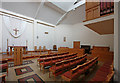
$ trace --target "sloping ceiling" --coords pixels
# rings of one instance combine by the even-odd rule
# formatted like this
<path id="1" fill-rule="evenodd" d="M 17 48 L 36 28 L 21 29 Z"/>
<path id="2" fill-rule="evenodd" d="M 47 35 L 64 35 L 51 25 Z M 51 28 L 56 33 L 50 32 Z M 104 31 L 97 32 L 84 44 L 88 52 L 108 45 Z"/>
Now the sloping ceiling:
<path id="1" fill-rule="evenodd" d="M 2 8 L 10 11 L 24 15 L 30 17 L 34 18 L 36 12 L 40 4 L 40 2 L 6 2 L 2 3 Z"/>
<path id="2" fill-rule="evenodd" d="M 108 19 L 110 20 L 106 20 L 98 22 L 85 25 L 86 26 L 96 32 L 101 35 L 108 34 L 114 34 L 114 19 Z"/>
<path id="3" fill-rule="evenodd" d="M 77 8 L 74 10 L 73 10 L 67 14 L 61 23 L 62 24 L 69 24 L 73 25 L 74 24 L 83 22 L 84 19 L 85 21 L 85 5 L 81 5 L 81 6 Z"/>
<path id="4" fill-rule="evenodd" d="M 76 0 L 71 0 L 74 2 L 53 2 L 55 3 L 47 2 L 43 2 L 45 3 L 41 2 L 2 2 L 2 8 L 6 10 L 14 12 L 20 14 L 30 17 L 35 18 L 35 19 L 44 21 L 48 23 L 50 23 L 54 25 L 56 25 L 64 14 L 68 11 L 66 10 L 69 10 Z M 85 11 L 84 13 L 85 7 L 84 5 L 79 7 L 75 10 L 74 11 L 70 11 L 69 14 L 68 12 L 64 19 L 62 19 L 62 23 L 71 24 L 75 24 L 83 21 L 85 16 Z M 41 4 L 42 3 L 43 3 L 42 7 Z"/>
<path id="5" fill-rule="evenodd" d="M 37 15 L 36 19 L 44 21 L 52 24 L 56 25 L 56 24 L 59 19 L 64 13 L 61 12 L 60 14 L 60 11 L 56 11 L 56 9 L 54 9 L 47 5 L 45 5 L 41 8 L 43 9 L 39 11 Z"/>

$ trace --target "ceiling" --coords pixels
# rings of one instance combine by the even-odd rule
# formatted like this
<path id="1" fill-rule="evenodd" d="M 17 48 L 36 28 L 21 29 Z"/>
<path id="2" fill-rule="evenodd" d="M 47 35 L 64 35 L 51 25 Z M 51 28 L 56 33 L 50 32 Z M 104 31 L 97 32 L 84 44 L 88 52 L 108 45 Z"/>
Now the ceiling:
<path id="1" fill-rule="evenodd" d="M 44 21 L 48 23 L 50 23 L 54 25 L 55 25 L 60 22 L 60 23 L 67 24 L 75 24 L 79 22 L 79 23 L 83 21 L 85 17 L 85 5 L 82 5 L 78 7 L 73 11 L 73 10 L 68 12 L 68 10 L 75 4 L 73 3 L 77 0 L 70 0 L 68 3 L 68 0 L 64 0 L 64 2 L 60 2 L 61 1 L 59 0 L 56 1 L 60 1 L 58 2 L 54 2 L 55 1 L 53 0 L 53 2 L 51 2 L 49 0 L 46 2 L 40 2 L 41 0 L 38 2 L 7 2 L 8 1 L 6 0 L 6 2 L 3 2 L 2 3 L 2 8 L 6 10 L 14 12 L 20 14 L 30 17 L 34 18 L 38 20 Z M 68 13 L 65 16 L 65 17 L 62 16 L 66 13 Z M 60 20 L 61 18 L 62 17 L 65 18 L 61 20 L 63 21 Z"/>
<path id="2" fill-rule="evenodd" d="M 98 22 L 85 25 L 86 26 L 96 32 L 101 35 L 108 34 L 114 34 L 114 19 L 108 19 L 110 20 L 106 20 Z"/>

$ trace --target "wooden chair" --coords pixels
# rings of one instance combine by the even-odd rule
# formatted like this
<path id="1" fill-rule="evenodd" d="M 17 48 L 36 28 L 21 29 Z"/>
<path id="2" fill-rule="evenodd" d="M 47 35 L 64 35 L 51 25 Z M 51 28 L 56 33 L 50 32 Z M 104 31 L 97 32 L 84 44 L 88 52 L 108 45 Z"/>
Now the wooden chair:
<path id="1" fill-rule="evenodd" d="M 34 46 L 34 52 L 37 52 L 37 46 Z"/>
<path id="2" fill-rule="evenodd" d="M 57 51 L 57 46 L 55 45 L 53 45 L 53 51 Z"/>
<path id="3" fill-rule="evenodd" d="M 44 47 L 43 45 L 43 51 L 45 52 L 47 50 L 45 45 Z"/>
<path id="4" fill-rule="evenodd" d="M 7 72 L 7 77 L 8 75 L 8 59 L 4 59 L 6 60 L 0 60 L 0 68 L 3 73 L 4 71 Z"/>
<path id="5" fill-rule="evenodd" d="M 42 52 L 41 46 L 39 46 L 40 56 L 41 54 L 41 50 Z"/>

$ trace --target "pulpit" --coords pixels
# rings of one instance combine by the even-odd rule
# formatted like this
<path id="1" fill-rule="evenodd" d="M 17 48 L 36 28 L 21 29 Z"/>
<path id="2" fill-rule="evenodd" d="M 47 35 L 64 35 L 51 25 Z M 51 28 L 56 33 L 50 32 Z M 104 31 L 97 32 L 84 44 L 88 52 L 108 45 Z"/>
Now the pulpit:
<path id="1" fill-rule="evenodd" d="M 23 57 L 22 59 L 23 54 L 22 51 L 24 47 L 22 46 L 14 46 L 14 66 L 21 65 L 22 65 L 23 59 L 22 61 Z"/>
<path id="2" fill-rule="evenodd" d="M 14 47 L 22 47 L 23 49 L 23 53 L 26 54 L 27 54 L 27 50 L 26 52 L 27 46 L 8 46 L 10 49 L 10 55 L 12 55 L 13 51 L 12 51 Z M 8 51 L 8 50 L 7 49 L 7 51 Z"/>

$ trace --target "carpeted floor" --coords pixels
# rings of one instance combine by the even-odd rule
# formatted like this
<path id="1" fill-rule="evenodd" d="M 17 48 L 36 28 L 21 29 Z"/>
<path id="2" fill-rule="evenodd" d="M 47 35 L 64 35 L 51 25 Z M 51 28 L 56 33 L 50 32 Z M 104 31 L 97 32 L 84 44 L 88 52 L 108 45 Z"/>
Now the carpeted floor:
<path id="1" fill-rule="evenodd" d="M 6 81 L 18 81 L 16 82 L 20 81 L 19 82 L 24 80 L 25 82 L 25 80 L 28 81 L 34 81 L 37 80 L 42 82 L 40 83 L 47 82 L 51 82 L 51 83 L 55 82 L 54 76 L 51 74 L 51 76 L 49 79 L 49 72 L 48 68 L 45 69 L 45 73 L 43 75 L 43 70 L 40 71 L 40 68 L 37 64 L 37 59 L 32 59 L 34 60 L 30 60 L 33 62 L 34 62 L 34 63 L 22 65 L 20 66 L 10 67 L 8 71 L 8 76 L 6 77 Z M 99 62 L 97 67 L 88 75 L 84 77 L 84 74 L 82 79 L 79 79 L 79 81 L 89 81 L 94 75 L 97 70 L 103 63 L 101 62 Z M 62 80 L 62 82 L 65 81 L 61 79 L 61 76 L 57 76 L 56 78 L 56 82 L 60 82 L 61 83 Z M 16 73 L 17 72 L 19 73 Z"/>

